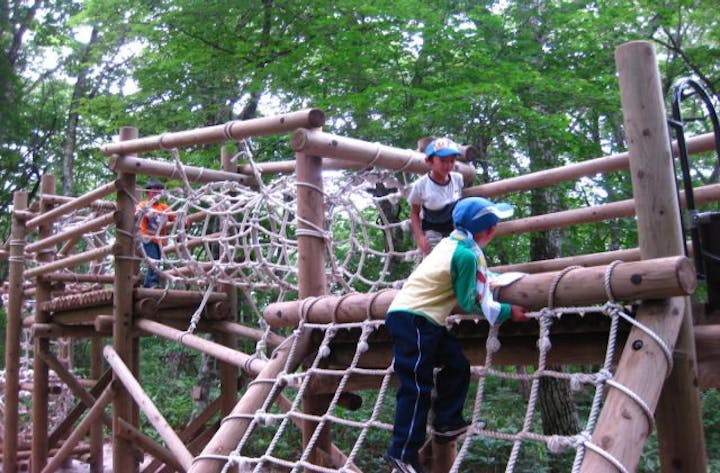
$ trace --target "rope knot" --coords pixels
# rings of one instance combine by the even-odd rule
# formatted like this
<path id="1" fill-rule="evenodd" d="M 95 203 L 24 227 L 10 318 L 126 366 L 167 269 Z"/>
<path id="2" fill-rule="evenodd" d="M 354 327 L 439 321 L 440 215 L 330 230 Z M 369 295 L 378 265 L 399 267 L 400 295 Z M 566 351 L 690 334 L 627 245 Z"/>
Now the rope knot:
<path id="1" fill-rule="evenodd" d="M 544 353 L 550 350 L 552 346 L 552 344 L 549 337 L 547 336 L 542 336 L 540 337 L 539 337 L 537 342 L 537 346 L 540 352 Z"/>
<path id="2" fill-rule="evenodd" d="M 613 374 L 609 369 L 603 368 L 597 373 L 596 378 L 598 383 L 603 383 L 607 381 L 608 380 L 613 378 Z"/>
<path id="3" fill-rule="evenodd" d="M 546 444 L 551 453 L 557 454 L 561 453 L 568 448 L 573 446 L 573 439 L 571 438 L 558 435 L 552 435 L 547 439 Z"/>
<path id="4" fill-rule="evenodd" d="M 573 437 L 573 444 L 574 448 L 577 448 L 583 445 L 587 442 L 591 441 L 592 437 L 590 432 L 586 430 L 584 430 Z"/>
<path id="5" fill-rule="evenodd" d="M 486 342 L 486 347 L 487 351 L 493 353 L 497 352 L 501 348 L 501 344 L 499 340 L 496 336 L 489 336 Z"/>
<path id="6" fill-rule="evenodd" d="M 607 301 L 603 306 L 602 311 L 607 315 L 611 317 L 616 317 L 620 316 L 620 314 L 624 312 L 624 308 L 619 304 L 615 302 L 611 301 Z"/>

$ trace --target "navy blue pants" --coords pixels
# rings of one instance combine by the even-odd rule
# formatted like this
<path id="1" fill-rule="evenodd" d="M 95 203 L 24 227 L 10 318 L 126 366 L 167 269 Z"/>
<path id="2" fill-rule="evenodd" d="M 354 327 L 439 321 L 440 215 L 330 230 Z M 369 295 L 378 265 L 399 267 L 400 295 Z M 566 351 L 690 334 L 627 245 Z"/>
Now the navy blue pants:
<path id="1" fill-rule="evenodd" d="M 396 397 L 396 410 L 392 441 L 388 451 L 391 456 L 407 462 L 417 461 L 419 449 L 426 440 L 427 418 L 431 403 L 434 414 L 433 426 L 437 427 L 461 425 L 463 419 L 462 413 L 470 378 L 470 367 L 458 341 L 445 327 L 436 325 L 424 317 L 405 312 L 391 312 L 386 319 L 386 327 L 393 340 L 394 370 L 400 381 L 400 385 Z M 440 367 L 437 377 L 435 401 L 431 400 L 434 367 Z"/>
<path id="2" fill-rule="evenodd" d="M 148 258 L 156 260 L 161 260 L 161 253 L 159 244 L 153 241 L 149 241 L 147 242 L 143 242 L 143 248 Z M 147 288 L 151 287 L 155 287 L 159 286 L 160 282 L 158 274 L 151 268 L 147 267 L 143 286 Z"/>

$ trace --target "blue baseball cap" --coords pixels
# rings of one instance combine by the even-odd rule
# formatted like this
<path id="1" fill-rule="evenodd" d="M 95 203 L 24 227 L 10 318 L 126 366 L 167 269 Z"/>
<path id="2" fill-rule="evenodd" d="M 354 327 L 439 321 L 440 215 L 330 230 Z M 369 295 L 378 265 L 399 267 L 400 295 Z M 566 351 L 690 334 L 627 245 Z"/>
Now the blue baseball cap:
<path id="1" fill-rule="evenodd" d="M 499 220 L 512 216 L 514 212 L 514 207 L 506 203 L 495 203 L 487 199 L 480 197 L 468 197 L 458 201 L 455 206 L 453 212 L 453 223 L 455 228 L 467 231 L 474 235 L 498 224 Z"/>
<path id="2" fill-rule="evenodd" d="M 427 158 L 434 156 L 445 157 L 455 155 L 462 155 L 460 148 L 455 142 L 447 138 L 437 138 L 428 143 L 425 149 L 425 153 Z"/>

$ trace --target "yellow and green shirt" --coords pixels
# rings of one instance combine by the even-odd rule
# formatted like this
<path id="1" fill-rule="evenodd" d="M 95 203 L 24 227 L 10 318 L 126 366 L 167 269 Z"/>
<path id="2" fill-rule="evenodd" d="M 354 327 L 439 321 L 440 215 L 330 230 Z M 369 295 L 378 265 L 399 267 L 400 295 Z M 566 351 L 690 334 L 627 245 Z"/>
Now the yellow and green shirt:
<path id="1" fill-rule="evenodd" d="M 511 310 L 509 304 L 495 301 L 489 286 L 487 264 L 483 252 L 473 240 L 461 232 L 455 231 L 448 237 L 443 239 L 412 273 L 389 307 L 388 315 L 396 311 L 406 311 L 424 317 L 438 325 L 445 325 L 445 321 L 456 305 L 468 313 L 481 314 L 492 324 L 501 323 L 510 318 Z"/>

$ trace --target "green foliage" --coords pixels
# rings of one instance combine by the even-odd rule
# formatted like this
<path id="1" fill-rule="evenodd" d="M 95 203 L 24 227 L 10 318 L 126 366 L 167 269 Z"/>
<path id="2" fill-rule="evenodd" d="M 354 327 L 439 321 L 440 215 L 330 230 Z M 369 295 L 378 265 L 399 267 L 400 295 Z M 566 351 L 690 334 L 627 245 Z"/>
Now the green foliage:
<path id="1" fill-rule="evenodd" d="M 702 394 L 703 416 L 706 440 L 708 460 L 708 471 L 720 471 L 720 391 L 716 389 L 707 389 Z"/>
<path id="2" fill-rule="evenodd" d="M 614 47 L 631 40 L 651 39 L 658 50 L 664 90 L 669 94 L 677 79 L 693 74 L 717 101 L 720 72 L 720 30 L 713 0 L 642 0 L 505 2 L 404 0 L 393 2 L 336 0 L 239 2 L 226 0 L 143 0 L 131 3 L 117 0 L 55 0 L 43 3 L 43 12 L 32 10 L 32 3 L 9 0 L 0 28 L 0 237 L 7 239 L 12 192 L 25 189 L 34 198 L 41 174 L 60 171 L 73 114 L 77 114 L 77 141 L 72 152 L 77 195 L 113 178 L 97 145 L 111 140 L 121 126 L 137 126 L 143 136 L 188 129 L 312 106 L 325 110 L 327 131 L 412 149 L 420 136 L 448 135 L 479 149 L 478 182 L 489 182 L 623 151 L 625 147 L 614 59 Z M 143 384 L 174 426 L 184 423 L 193 407 L 189 395 L 199 364 L 196 354 L 153 339 L 144 339 L 142 352 Z M 544 194 L 520 193 L 502 197 L 516 205 L 518 218 L 632 198 L 628 172 L 617 172 L 543 190 Z M 637 246 L 636 228 L 632 219 L 619 219 L 603 225 L 579 225 L 552 234 L 559 257 Z M 487 252 L 492 265 L 532 260 L 534 246 L 547 235 L 533 234 L 495 240 Z M 286 136 L 254 138 L 250 144 L 256 161 L 284 161 L 294 156 Z M 360 267 L 350 236 L 349 219 L 341 216 L 331 230 L 338 245 L 338 255 L 351 270 Z M 717 391 L 704 392 L 710 463 L 720 470 L 716 421 Z M 489 471 L 497 455 L 507 452 L 506 442 L 480 442 L 471 453 L 475 471 Z M 714 154 L 693 157 L 693 182 L 697 186 L 717 180 L 718 168 Z M 182 151 L 182 159 L 191 165 L 217 167 L 218 147 L 202 146 Z M 376 471 L 386 435 L 372 433 L 372 450 L 362 469 Z M 500 428 L 517 423 L 516 413 L 491 403 Z M 371 256 L 362 266 L 367 278 L 385 268 L 383 259 Z M 398 278 L 410 272 L 410 263 L 397 261 L 389 269 Z M 259 307 L 278 298 L 276 291 L 255 292 Z M 695 117 L 703 110 L 691 99 L 683 104 L 684 116 Z M 488 388 L 515 402 L 513 389 L 491 383 Z M 693 119 L 688 126 L 692 134 L 708 132 L 707 122 Z M 642 458 L 645 471 L 657 470 L 658 458 L 648 453 Z M 79 366 L 87 362 L 89 347 L 82 343 L 76 352 Z M 387 243 L 379 232 L 370 232 L 371 244 L 382 249 Z M 393 241 L 405 250 L 414 244 L 408 234 Z M 361 210 L 370 221 L 378 214 L 370 207 Z M 407 203 L 401 203 L 399 218 L 407 218 Z M 283 448 L 296 440 L 296 431 L 283 441 Z M 79 39 L 87 30 L 95 33 L 91 40 Z M 254 344 L 247 342 L 242 348 L 252 353 Z M 152 156 L 170 160 L 168 152 Z M 543 458 L 541 448 L 529 450 Z"/>
<path id="3" fill-rule="evenodd" d="M 199 370 L 200 356 L 198 352 L 176 344 L 170 344 L 165 340 L 152 337 L 142 337 L 141 342 L 141 351 L 142 355 L 140 380 L 146 392 L 171 426 L 175 428 L 180 428 L 188 422 L 193 409 L 192 389 L 196 384 Z M 153 430 L 149 424 L 145 424 L 149 436 Z"/>

